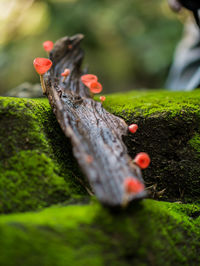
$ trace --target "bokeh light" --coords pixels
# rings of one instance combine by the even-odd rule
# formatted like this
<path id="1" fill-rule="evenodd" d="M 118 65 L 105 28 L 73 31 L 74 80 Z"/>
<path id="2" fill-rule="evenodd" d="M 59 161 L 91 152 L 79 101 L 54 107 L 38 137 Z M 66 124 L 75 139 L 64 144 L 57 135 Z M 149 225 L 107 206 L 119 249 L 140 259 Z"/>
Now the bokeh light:
<path id="1" fill-rule="evenodd" d="M 32 62 L 35 57 L 43 57 L 47 55 L 43 50 L 42 43 L 46 40 L 50 40 L 54 41 L 66 35 L 73 35 L 77 33 L 82 33 L 86 36 L 83 44 L 86 54 L 85 62 L 89 67 L 90 72 L 98 75 L 102 82 L 106 92 L 127 90 L 135 88 L 162 88 L 171 62 L 174 49 L 181 35 L 182 29 L 182 24 L 178 15 L 173 13 L 168 7 L 166 0 L 125 0 L 121 1 L 117 0 L 20 0 L 0 0 L 0 93 L 2 94 L 14 87 L 26 81 L 33 83 L 39 82 L 32 65 Z"/>

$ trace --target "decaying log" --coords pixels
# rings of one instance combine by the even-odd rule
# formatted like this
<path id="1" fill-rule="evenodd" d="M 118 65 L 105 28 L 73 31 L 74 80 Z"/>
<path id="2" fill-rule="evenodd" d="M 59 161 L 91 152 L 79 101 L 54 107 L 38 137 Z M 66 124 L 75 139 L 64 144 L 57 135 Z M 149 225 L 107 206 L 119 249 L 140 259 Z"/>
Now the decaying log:
<path id="1" fill-rule="evenodd" d="M 128 126 L 123 120 L 109 113 L 103 108 L 101 103 L 93 100 L 90 96 L 88 88 L 84 86 L 80 79 L 83 74 L 81 70 L 81 66 L 83 58 L 83 52 L 80 47 L 80 43 L 84 36 L 80 34 L 71 37 L 65 37 L 57 41 L 50 55 L 53 65 L 51 69 L 44 77 L 47 96 L 59 123 L 66 136 L 70 138 L 73 148 L 74 155 L 87 178 L 93 191 L 99 200 L 104 204 L 110 206 L 118 206 L 123 204 L 124 200 L 124 178 L 133 176 L 143 182 L 140 168 L 134 164 L 128 155 L 127 150 L 122 140 L 122 135 L 126 135 L 128 131 Z M 127 201 L 144 198 L 147 195 L 144 191 L 136 195 L 132 195 L 128 197 Z M 68 68 L 72 71 L 63 83 L 61 75 L 65 68 Z"/>

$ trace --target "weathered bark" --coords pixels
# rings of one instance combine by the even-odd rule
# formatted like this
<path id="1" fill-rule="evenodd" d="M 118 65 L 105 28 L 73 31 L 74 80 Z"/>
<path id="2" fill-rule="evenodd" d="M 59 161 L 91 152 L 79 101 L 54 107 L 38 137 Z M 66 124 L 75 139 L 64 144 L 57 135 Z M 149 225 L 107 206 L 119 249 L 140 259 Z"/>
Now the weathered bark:
<path id="1" fill-rule="evenodd" d="M 50 55 L 53 65 L 50 71 L 44 76 L 47 96 L 59 123 L 66 136 L 70 138 L 72 143 L 74 155 L 87 178 L 90 184 L 92 189 L 99 200 L 104 204 L 111 206 L 118 206 L 123 204 L 125 193 L 123 184 L 126 177 L 136 177 L 143 183 L 140 168 L 133 163 L 131 159 L 127 154 L 127 150 L 122 140 L 122 135 L 126 135 L 128 131 L 128 126 L 123 120 L 109 113 L 103 108 L 101 103 L 95 101 L 91 98 L 87 89 L 80 80 L 81 75 L 83 74 L 80 68 L 83 58 L 83 52 L 80 48 L 80 42 L 84 36 L 80 34 L 72 37 L 65 37 L 57 41 L 53 50 Z M 146 196 L 146 192 L 144 191 L 136 195 L 132 195 L 128 197 L 127 201 L 140 199 Z M 71 72 L 63 84 L 61 74 L 65 68 L 69 68 Z"/>

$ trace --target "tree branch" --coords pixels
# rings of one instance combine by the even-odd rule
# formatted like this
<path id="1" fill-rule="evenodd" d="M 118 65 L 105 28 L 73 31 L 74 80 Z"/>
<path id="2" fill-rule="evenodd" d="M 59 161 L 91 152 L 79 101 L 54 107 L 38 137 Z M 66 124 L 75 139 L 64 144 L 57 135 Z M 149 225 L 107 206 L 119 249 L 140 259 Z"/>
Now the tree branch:
<path id="1" fill-rule="evenodd" d="M 50 71 L 44 77 L 48 98 L 59 123 L 66 136 L 69 137 L 72 143 L 74 155 L 87 178 L 90 184 L 92 189 L 97 197 L 104 205 L 115 206 L 123 205 L 125 193 L 124 188 L 124 178 L 133 176 L 143 182 L 141 174 L 140 168 L 134 164 L 128 155 L 126 147 L 122 140 L 122 135 L 126 135 L 128 131 L 128 127 L 124 120 L 109 113 L 103 108 L 101 103 L 95 101 L 91 98 L 88 90 L 80 80 L 82 74 L 81 67 L 83 56 L 83 52 L 80 47 L 80 43 L 84 36 L 80 34 L 71 37 L 65 37 L 57 41 L 50 55 L 53 65 Z M 127 196 L 127 202 L 137 199 L 145 198 L 146 194 L 144 191 L 136 195 Z M 66 67 L 72 71 L 63 84 L 61 74 Z"/>

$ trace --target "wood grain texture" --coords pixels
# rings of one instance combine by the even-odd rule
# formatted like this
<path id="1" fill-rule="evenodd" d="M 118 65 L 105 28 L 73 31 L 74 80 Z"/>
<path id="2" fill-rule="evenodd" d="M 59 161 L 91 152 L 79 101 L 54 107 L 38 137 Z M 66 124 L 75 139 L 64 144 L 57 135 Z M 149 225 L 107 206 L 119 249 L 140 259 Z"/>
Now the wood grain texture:
<path id="1" fill-rule="evenodd" d="M 124 188 L 124 181 L 126 177 L 134 177 L 138 179 L 143 183 L 141 172 L 139 167 L 132 163 L 132 159 L 128 156 L 126 147 L 122 140 L 122 136 L 127 134 L 128 127 L 124 120 L 111 114 L 105 110 L 100 102 L 95 101 L 91 98 L 87 87 L 84 86 L 80 79 L 83 74 L 81 70 L 81 66 L 83 58 L 83 52 L 80 47 L 80 43 L 84 36 L 79 34 L 72 37 L 65 37 L 57 41 L 50 55 L 53 65 L 50 71 L 44 75 L 44 79 L 46 88 L 46 93 L 58 121 L 65 135 L 70 138 L 73 148 L 73 152 L 93 191 L 101 203 L 110 206 L 118 206 L 123 205 L 125 193 Z M 145 198 L 146 192 L 144 191 L 136 195 L 127 196 L 127 202 L 137 199 Z M 66 67 L 72 71 L 63 84 L 61 74 Z"/>

